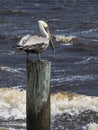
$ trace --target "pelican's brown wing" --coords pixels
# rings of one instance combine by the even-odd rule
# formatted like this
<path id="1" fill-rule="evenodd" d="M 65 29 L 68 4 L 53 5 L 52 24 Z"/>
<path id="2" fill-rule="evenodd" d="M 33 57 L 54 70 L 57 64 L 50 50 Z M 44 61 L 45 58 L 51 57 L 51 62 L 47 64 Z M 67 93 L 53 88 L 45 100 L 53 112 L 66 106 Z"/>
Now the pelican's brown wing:
<path id="1" fill-rule="evenodd" d="M 40 36 L 34 36 L 30 37 L 30 38 L 23 47 L 23 50 L 32 52 L 41 53 L 43 51 L 48 47 L 49 41 L 48 39 Z"/>

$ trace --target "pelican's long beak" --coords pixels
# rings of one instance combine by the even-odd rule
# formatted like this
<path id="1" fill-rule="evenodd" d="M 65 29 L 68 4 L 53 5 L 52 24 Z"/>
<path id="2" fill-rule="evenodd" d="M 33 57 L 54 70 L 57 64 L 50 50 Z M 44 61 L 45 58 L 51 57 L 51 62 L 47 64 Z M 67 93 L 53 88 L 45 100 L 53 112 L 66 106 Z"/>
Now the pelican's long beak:
<path id="1" fill-rule="evenodd" d="M 54 44 L 52 40 L 52 37 L 50 35 L 49 39 L 49 43 L 51 47 L 51 49 L 55 52 Z"/>
<path id="2" fill-rule="evenodd" d="M 49 42 L 51 49 L 55 52 L 54 44 L 52 38 L 52 37 L 48 28 L 47 26 L 45 29 L 49 36 Z"/>

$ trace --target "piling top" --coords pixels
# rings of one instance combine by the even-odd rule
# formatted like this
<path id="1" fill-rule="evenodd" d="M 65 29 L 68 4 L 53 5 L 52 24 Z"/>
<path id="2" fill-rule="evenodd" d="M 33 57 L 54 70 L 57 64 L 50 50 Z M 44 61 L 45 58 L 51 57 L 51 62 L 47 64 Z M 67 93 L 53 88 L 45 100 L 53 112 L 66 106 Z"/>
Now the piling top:
<path id="1" fill-rule="evenodd" d="M 27 63 L 29 63 L 33 64 L 31 63 L 36 64 L 42 64 L 40 65 L 47 64 L 51 64 L 51 62 L 50 61 L 42 60 L 41 61 L 37 60 L 27 60 Z"/>

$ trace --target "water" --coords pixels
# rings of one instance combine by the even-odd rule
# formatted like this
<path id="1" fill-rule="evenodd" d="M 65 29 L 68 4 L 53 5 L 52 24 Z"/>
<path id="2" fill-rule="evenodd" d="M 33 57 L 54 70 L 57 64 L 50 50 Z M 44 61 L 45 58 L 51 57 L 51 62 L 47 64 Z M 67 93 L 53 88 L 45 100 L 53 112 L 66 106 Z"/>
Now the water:
<path id="1" fill-rule="evenodd" d="M 28 34 L 35 34 L 39 33 L 37 23 L 38 20 L 45 20 L 49 25 L 50 30 L 52 34 L 55 38 L 54 38 L 56 53 L 53 53 L 49 47 L 46 52 L 41 55 L 42 59 L 46 59 L 52 61 L 51 86 L 51 93 L 62 91 L 68 91 L 89 96 L 89 98 L 87 101 L 89 103 L 86 108 L 80 107 L 82 111 L 79 111 L 77 116 L 77 109 L 73 110 L 75 111 L 73 116 L 65 111 L 61 113 L 57 112 L 55 116 L 52 114 L 52 122 L 51 130 L 57 129 L 66 130 L 78 130 L 91 129 L 91 127 L 97 127 L 98 111 L 96 111 L 98 104 L 96 105 L 94 110 L 90 105 L 92 96 L 98 96 L 98 88 L 97 90 L 98 82 L 98 35 L 97 37 L 98 31 L 98 0 L 85 0 L 87 1 L 79 0 L 62 0 L 64 1 L 58 0 L 51 1 L 37 0 L 28 0 L 30 1 L 22 0 L 1 0 L 0 3 L 0 86 L 2 94 L 5 95 L 5 98 L 1 98 L 0 111 L 2 111 L 0 117 L 0 127 L 4 127 L 12 129 L 25 129 L 26 125 L 25 124 L 26 115 L 25 117 L 25 101 L 18 103 L 24 105 L 24 110 L 22 107 L 18 108 L 18 106 L 13 106 L 16 104 L 16 100 L 13 98 L 9 98 L 10 102 L 5 103 L 8 98 L 6 94 L 12 95 L 12 87 L 16 93 L 17 90 L 20 96 L 20 97 L 24 99 L 22 92 L 25 93 L 26 85 L 26 72 L 25 68 L 26 54 L 18 51 L 12 47 L 17 44 L 22 36 Z M 30 55 L 30 59 L 36 58 L 36 55 Z M 84 119 L 81 115 L 85 115 L 85 120 L 84 122 L 80 119 Z M 16 113 L 19 113 L 19 116 L 16 116 L 14 112 L 16 109 Z M 5 87 L 9 91 L 3 91 Z M 74 102 L 81 102 L 78 99 Z M 69 121 L 72 125 L 68 125 Z M 69 106 L 67 111 L 70 111 Z M 88 121 L 88 116 L 91 118 Z M 74 108 L 73 104 L 71 108 Z M 51 108 L 51 112 L 52 110 L 55 108 Z M 65 110 L 66 107 L 62 108 Z M 14 96 L 18 98 L 15 94 Z M 53 98 L 52 102 L 55 100 Z"/>

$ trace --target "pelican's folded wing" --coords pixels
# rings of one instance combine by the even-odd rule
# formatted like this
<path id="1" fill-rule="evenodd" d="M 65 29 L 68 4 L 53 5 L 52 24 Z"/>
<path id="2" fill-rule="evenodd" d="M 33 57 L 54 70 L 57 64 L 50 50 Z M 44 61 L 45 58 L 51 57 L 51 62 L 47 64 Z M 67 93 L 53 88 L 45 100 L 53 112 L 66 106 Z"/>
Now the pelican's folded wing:
<path id="1" fill-rule="evenodd" d="M 23 50 L 28 51 L 32 51 L 30 50 L 37 52 L 41 52 L 46 49 L 49 43 L 49 40 L 46 38 L 39 36 L 34 36 L 30 37 L 30 38 L 26 43 L 25 45 L 24 43 Z"/>
<path id="2" fill-rule="evenodd" d="M 31 36 L 32 35 L 28 34 L 24 36 L 23 36 L 19 42 L 17 46 L 18 49 L 20 46 L 20 48 L 23 47 L 30 38 Z"/>

